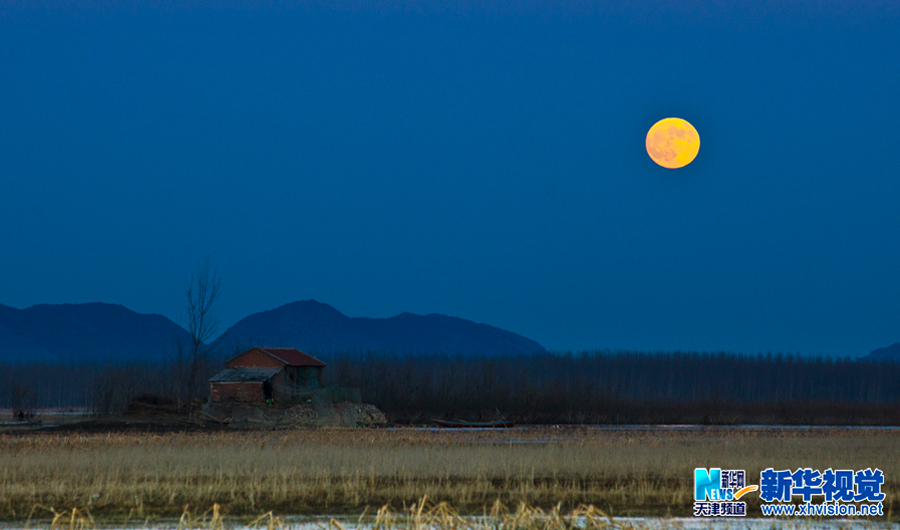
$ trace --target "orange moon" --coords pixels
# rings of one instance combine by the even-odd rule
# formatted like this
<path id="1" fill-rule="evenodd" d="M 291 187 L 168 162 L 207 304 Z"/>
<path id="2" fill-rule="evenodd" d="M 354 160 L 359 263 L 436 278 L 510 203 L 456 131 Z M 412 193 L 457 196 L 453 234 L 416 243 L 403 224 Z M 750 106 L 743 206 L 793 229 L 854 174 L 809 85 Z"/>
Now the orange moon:
<path id="1" fill-rule="evenodd" d="M 651 159 L 660 166 L 671 169 L 681 168 L 692 162 L 699 152 L 700 142 L 698 131 L 688 122 L 680 118 L 671 117 L 660 120 L 651 127 L 646 136 L 646 149 Z"/>

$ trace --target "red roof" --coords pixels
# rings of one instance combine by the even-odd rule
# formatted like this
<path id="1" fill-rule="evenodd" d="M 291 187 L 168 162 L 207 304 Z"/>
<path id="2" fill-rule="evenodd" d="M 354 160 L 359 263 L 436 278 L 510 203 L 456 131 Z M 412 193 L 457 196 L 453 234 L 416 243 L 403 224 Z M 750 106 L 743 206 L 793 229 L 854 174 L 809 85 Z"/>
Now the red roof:
<path id="1" fill-rule="evenodd" d="M 324 367 L 327 365 L 317 359 L 294 348 L 282 348 L 260 347 L 260 349 L 281 360 L 290 366 L 301 366 Z"/>

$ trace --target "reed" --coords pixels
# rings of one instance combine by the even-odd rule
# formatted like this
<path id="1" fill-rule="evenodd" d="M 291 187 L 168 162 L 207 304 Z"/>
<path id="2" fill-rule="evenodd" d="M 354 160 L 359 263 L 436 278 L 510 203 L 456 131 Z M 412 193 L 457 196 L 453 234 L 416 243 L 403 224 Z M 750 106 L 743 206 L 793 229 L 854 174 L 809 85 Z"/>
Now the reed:
<path id="1" fill-rule="evenodd" d="M 752 478 L 765 468 L 881 468 L 885 474 L 886 507 L 895 498 L 900 472 L 899 434 L 894 431 L 846 431 L 826 428 L 795 431 L 705 429 L 702 433 L 664 430 L 599 431 L 594 428 L 544 428 L 523 431 L 451 432 L 408 429 L 326 429 L 283 432 L 233 432 L 200 434 L 0 435 L 0 518 L 21 521 L 38 506 L 58 508 L 75 506 L 96 518 L 139 519 L 181 516 L 187 506 L 220 506 L 223 514 L 246 516 L 267 512 L 289 514 L 358 514 L 384 506 L 410 506 L 424 496 L 468 514 L 479 513 L 496 504 L 546 510 L 592 505 L 613 516 L 690 513 L 694 467 L 744 468 Z"/>
<path id="2" fill-rule="evenodd" d="M 318 524 L 321 530 L 369 529 L 375 530 L 630 530 L 644 527 L 621 522 L 593 506 L 579 506 L 566 513 L 558 505 L 547 511 L 521 504 L 513 512 L 498 502 L 479 516 L 464 516 L 446 502 L 429 503 L 425 496 L 419 501 L 399 511 L 388 505 L 380 507 L 374 517 L 367 517 L 364 513 L 356 520 L 330 518 L 327 524 Z M 200 516 L 192 515 L 187 505 L 173 530 L 224 530 L 231 527 L 240 526 L 256 530 L 287 530 L 291 526 L 270 511 L 246 524 L 229 519 L 221 513 L 221 508 L 217 503 Z M 93 519 L 74 508 L 61 513 L 56 513 L 50 524 L 50 530 L 92 530 L 98 528 Z M 155 527 L 164 528 L 169 525 L 156 523 Z M 29 519 L 26 528 L 32 523 Z"/>

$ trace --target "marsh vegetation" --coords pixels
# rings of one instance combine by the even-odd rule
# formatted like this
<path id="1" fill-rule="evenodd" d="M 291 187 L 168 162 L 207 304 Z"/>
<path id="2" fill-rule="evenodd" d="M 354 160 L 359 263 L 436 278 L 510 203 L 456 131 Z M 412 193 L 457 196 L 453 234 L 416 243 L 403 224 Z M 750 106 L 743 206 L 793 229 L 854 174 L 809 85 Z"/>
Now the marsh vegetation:
<path id="1" fill-rule="evenodd" d="M 413 429 L 316 429 L 281 432 L 231 432 L 180 434 L 0 435 L 0 518 L 20 521 L 43 511 L 77 508 L 98 517 L 140 519 L 181 516 L 186 508 L 200 511 L 218 503 L 225 514 L 250 516 L 271 511 L 282 514 L 373 514 L 380 506 L 407 507 L 426 496 L 435 503 L 447 502 L 463 513 L 483 513 L 497 503 L 513 508 L 522 504 L 546 510 L 559 505 L 566 510 L 589 504 L 612 515 L 686 515 L 690 513 L 694 467 L 745 469 L 751 478 L 765 468 L 881 468 L 885 474 L 886 513 L 898 492 L 900 430 L 799 429 L 795 430 L 711 428 L 701 429 L 615 429 L 543 427 L 490 432 Z"/>

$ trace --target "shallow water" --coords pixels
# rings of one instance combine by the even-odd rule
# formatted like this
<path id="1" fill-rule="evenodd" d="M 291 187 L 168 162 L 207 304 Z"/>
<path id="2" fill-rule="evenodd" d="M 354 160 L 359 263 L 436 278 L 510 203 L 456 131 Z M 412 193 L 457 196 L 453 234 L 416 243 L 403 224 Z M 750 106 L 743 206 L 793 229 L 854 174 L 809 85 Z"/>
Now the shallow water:
<path id="1" fill-rule="evenodd" d="M 900 430 L 900 426 L 852 426 L 807 425 L 751 424 L 725 425 L 673 424 L 617 424 L 613 425 L 601 424 L 541 424 L 539 425 L 517 425 L 511 428 L 446 428 L 433 426 L 417 427 L 391 427 L 384 430 L 416 430 L 440 432 L 464 432 L 469 431 L 508 432 L 526 432 L 530 430 L 561 429 L 585 429 L 599 431 L 693 431 L 697 432 L 759 430 L 784 431 L 828 430 L 847 431 L 882 430 Z"/>
<path id="2" fill-rule="evenodd" d="M 793 519 L 758 518 L 702 518 L 680 517 L 665 518 L 647 517 L 629 518 L 614 518 L 615 523 L 608 528 L 647 530 L 831 530 L 835 529 L 850 530 L 900 530 L 900 523 L 896 522 L 832 518 L 812 519 L 801 518 Z M 371 525 L 357 525 L 357 519 L 343 516 L 285 516 L 279 518 L 282 530 L 373 530 Z M 105 524 L 97 524 L 96 530 L 179 530 L 179 520 L 172 520 L 145 522 L 136 521 L 127 525 Z M 0 530 L 28 530 L 49 529 L 50 521 L 39 521 L 27 525 L 23 523 L 0 523 Z M 266 530 L 266 519 L 252 526 L 225 520 L 224 530 Z M 208 524 L 199 523 L 193 528 L 200 530 L 208 528 Z M 397 524 L 396 530 L 404 528 L 403 524 Z M 60 529 L 67 530 L 69 525 L 61 525 Z M 499 530 L 503 530 L 503 526 L 495 526 Z"/>
<path id="3" fill-rule="evenodd" d="M 858 432 L 900 432 L 900 426 L 826 426 L 804 425 L 759 425 L 755 424 L 731 425 L 666 424 L 658 425 L 632 424 L 615 425 L 569 424 L 546 425 L 520 425 L 510 428 L 444 428 L 435 426 L 387 428 L 383 430 L 414 431 L 435 433 L 485 435 L 463 439 L 468 443 L 477 444 L 546 444 L 602 438 L 606 440 L 612 440 L 646 434 L 676 435 L 685 440 L 690 440 L 695 436 L 707 440 L 714 439 L 718 436 L 726 437 L 738 433 L 750 432 L 760 434 L 787 434 L 806 435 L 810 433 L 816 433 L 837 435 Z"/>

